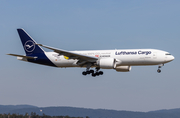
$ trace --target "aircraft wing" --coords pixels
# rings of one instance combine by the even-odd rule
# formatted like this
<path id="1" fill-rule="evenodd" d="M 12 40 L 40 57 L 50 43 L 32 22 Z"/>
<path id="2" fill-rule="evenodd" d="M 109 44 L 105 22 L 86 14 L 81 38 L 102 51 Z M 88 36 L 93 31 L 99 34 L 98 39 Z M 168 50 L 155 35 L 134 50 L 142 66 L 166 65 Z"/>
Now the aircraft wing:
<path id="1" fill-rule="evenodd" d="M 44 47 L 48 49 L 50 49 L 57 53 L 60 53 L 58 54 L 63 55 L 69 57 L 69 59 L 78 59 L 79 61 L 94 62 L 99 59 L 96 57 L 89 56 L 85 55 L 83 55 L 76 53 L 64 50 L 51 47 L 40 44 L 35 44 L 43 47 Z"/>

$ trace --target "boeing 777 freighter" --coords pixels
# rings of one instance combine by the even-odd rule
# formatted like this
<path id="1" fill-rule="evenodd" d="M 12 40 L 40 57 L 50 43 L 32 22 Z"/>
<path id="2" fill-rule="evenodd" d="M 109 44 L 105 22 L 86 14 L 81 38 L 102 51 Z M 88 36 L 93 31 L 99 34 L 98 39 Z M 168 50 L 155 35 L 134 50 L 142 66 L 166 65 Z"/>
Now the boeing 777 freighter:
<path id="1" fill-rule="evenodd" d="M 138 66 L 155 65 L 159 65 L 158 68 L 157 72 L 160 73 L 161 71 L 160 69 L 164 64 L 174 60 L 174 57 L 169 53 L 165 51 L 154 49 L 134 49 L 112 50 L 100 50 L 78 51 L 68 51 L 51 47 L 45 45 L 39 44 L 38 44 L 22 29 L 17 29 L 20 38 L 23 46 L 26 53 L 26 55 L 9 54 L 7 55 L 16 56 L 18 60 L 20 60 L 34 63 L 39 64 L 56 67 L 85 67 L 86 69 L 87 70 L 82 72 L 83 75 L 91 74 L 93 77 L 98 76 L 103 74 L 103 72 L 98 70 L 103 69 L 113 69 L 117 71 L 118 72 L 128 72 L 131 70 L 131 66 Z M 41 47 L 47 48 L 53 51 L 54 52 L 45 52 Z M 95 71 L 91 69 L 89 68 L 95 68 Z"/>

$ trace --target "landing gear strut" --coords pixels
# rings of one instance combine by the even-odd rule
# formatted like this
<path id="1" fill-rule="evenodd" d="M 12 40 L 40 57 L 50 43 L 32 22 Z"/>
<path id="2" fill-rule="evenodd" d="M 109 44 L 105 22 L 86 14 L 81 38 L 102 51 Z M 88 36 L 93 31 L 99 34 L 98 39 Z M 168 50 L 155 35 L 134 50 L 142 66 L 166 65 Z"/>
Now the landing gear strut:
<path id="1" fill-rule="evenodd" d="M 160 68 L 165 65 L 163 64 L 162 64 L 158 66 L 158 68 L 157 72 L 160 73 L 161 73 L 161 69 Z"/>
<path id="2" fill-rule="evenodd" d="M 94 70 L 85 70 L 87 71 L 83 71 L 82 74 L 85 75 L 89 74 L 94 73 Z"/>
<path id="3" fill-rule="evenodd" d="M 101 75 L 103 75 L 103 72 L 102 71 L 98 71 L 101 69 L 96 67 L 96 71 L 97 72 L 93 73 L 92 74 L 93 77 Z"/>
<path id="4" fill-rule="evenodd" d="M 89 70 L 87 67 L 87 70 L 82 72 L 83 75 L 91 74 L 93 78 L 94 77 L 99 76 L 99 75 L 103 75 L 103 71 L 99 71 L 100 69 L 101 68 L 96 68 L 96 69 L 95 73 L 94 70 Z"/>

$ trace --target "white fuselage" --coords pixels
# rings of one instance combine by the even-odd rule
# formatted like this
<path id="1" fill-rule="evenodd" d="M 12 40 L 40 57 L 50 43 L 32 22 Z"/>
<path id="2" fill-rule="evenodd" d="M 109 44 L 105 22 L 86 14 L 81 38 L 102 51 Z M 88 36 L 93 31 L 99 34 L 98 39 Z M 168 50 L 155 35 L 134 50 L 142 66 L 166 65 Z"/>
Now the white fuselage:
<path id="1" fill-rule="evenodd" d="M 113 58 L 117 60 L 116 66 L 132 66 L 151 65 L 155 65 L 164 64 L 174 60 L 174 57 L 168 53 L 169 52 L 153 49 L 128 49 L 124 50 L 99 50 L 81 51 L 69 51 L 71 52 L 80 54 L 94 57 L 98 57 L 99 59 L 104 58 Z M 58 67 L 79 67 L 79 65 L 77 65 L 77 59 L 68 59 L 68 57 L 66 57 L 57 53 L 53 52 L 45 52 L 46 55 L 52 63 L 53 63 Z"/>

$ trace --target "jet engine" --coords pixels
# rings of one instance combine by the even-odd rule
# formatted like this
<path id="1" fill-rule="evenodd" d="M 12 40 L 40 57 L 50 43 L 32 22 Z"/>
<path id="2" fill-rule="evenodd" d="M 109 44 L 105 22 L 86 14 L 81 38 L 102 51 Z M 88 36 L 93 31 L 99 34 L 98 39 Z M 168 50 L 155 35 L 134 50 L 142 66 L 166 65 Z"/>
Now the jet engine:
<path id="1" fill-rule="evenodd" d="M 118 72 L 129 72 L 131 70 L 131 66 L 118 66 L 114 69 Z"/>
<path id="2" fill-rule="evenodd" d="M 101 67 L 99 68 L 106 69 L 112 69 L 116 68 L 116 59 L 112 58 L 101 58 L 103 59 L 99 59 L 97 62 L 97 65 Z"/>

